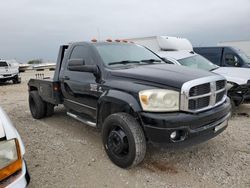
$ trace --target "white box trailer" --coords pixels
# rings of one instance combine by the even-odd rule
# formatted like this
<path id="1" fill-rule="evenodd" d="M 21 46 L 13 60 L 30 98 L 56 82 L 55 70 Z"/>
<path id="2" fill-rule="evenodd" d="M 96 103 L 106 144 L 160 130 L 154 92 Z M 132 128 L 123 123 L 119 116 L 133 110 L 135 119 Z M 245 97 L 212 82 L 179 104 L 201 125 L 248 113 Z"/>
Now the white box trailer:
<path id="1" fill-rule="evenodd" d="M 128 41 L 131 41 L 139 44 L 146 47 L 155 52 L 164 51 L 177 51 L 186 50 L 193 51 L 193 49 L 192 45 L 189 40 L 179 37 L 161 36 L 151 36 L 153 37 L 148 37 L 136 38 L 128 39 Z"/>

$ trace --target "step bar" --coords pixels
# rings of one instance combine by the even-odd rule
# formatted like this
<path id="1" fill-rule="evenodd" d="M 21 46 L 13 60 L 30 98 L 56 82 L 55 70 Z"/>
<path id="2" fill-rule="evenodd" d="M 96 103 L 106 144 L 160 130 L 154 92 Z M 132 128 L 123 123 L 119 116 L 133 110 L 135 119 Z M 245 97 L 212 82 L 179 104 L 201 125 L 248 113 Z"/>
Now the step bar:
<path id="1" fill-rule="evenodd" d="M 67 115 L 85 124 L 92 127 L 96 127 L 96 123 L 93 122 L 85 119 L 81 117 L 70 112 L 67 112 Z"/>

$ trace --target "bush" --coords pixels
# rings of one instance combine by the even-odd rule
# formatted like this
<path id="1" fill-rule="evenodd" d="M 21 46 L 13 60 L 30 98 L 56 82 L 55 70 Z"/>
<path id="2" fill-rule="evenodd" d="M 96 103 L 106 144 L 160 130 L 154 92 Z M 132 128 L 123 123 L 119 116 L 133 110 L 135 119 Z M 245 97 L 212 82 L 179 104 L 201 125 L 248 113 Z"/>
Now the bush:
<path id="1" fill-rule="evenodd" d="M 42 59 L 36 59 L 28 61 L 28 64 L 41 64 L 42 63 Z"/>

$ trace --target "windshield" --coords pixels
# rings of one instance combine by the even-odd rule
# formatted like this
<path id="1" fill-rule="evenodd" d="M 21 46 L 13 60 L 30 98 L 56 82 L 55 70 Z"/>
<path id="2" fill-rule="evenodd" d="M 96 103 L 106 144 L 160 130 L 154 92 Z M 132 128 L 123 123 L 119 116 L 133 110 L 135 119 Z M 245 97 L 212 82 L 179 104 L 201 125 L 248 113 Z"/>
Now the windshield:
<path id="1" fill-rule="evenodd" d="M 242 58 L 245 63 L 250 64 L 250 58 L 247 57 L 245 53 L 239 53 L 239 56 Z"/>
<path id="2" fill-rule="evenodd" d="M 135 65 L 142 65 L 156 63 L 164 63 L 160 58 L 153 53 L 151 52 L 147 49 L 141 46 L 133 44 L 126 44 L 122 43 L 108 44 L 102 43 L 104 44 L 95 44 L 96 48 L 100 55 L 105 65 L 111 67 L 119 67 Z"/>
<path id="3" fill-rule="evenodd" d="M 181 65 L 186 66 L 192 68 L 203 69 L 201 70 L 211 71 L 217 69 L 219 66 L 216 65 L 210 62 L 210 61 L 203 57 L 199 55 L 194 55 L 196 56 L 193 56 L 186 58 L 178 60 L 178 61 Z"/>
<path id="4" fill-rule="evenodd" d="M 5 62 L 0 62 L 0 67 L 7 67 L 9 65 Z"/>

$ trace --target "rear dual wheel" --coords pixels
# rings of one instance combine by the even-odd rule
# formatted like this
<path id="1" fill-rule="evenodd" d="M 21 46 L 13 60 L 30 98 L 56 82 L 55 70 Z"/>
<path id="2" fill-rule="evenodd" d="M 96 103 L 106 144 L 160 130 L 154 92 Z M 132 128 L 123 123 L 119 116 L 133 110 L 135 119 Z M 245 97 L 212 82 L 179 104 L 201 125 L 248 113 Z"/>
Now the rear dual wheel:
<path id="1" fill-rule="evenodd" d="M 54 105 L 46 102 L 42 100 L 43 99 L 39 96 L 38 91 L 31 91 L 29 94 L 29 105 L 32 116 L 35 119 L 40 119 L 47 116 L 48 117 L 53 115 L 54 111 Z"/>

